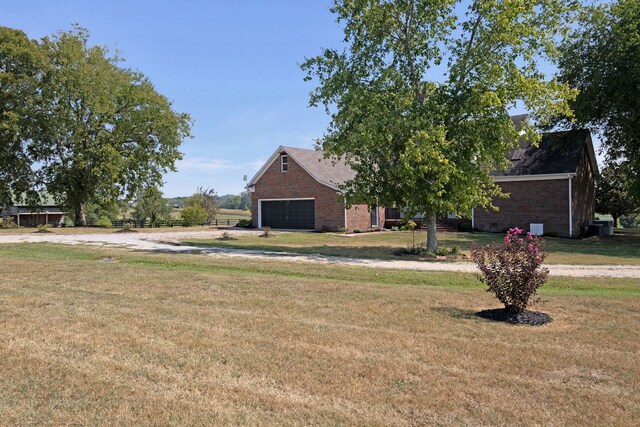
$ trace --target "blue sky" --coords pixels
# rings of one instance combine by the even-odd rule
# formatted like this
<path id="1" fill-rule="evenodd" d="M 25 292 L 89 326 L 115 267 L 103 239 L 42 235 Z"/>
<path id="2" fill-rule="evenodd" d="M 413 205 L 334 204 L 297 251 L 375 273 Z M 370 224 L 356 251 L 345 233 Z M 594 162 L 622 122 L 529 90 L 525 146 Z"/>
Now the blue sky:
<path id="1" fill-rule="evenodd" d="M 194 119 L 193 138 L 183 143 L 184 160 L 177 164 L 178 172 L 166 175 L 164 190 L 166 196 L 190 195 L 199 186 L 215 188 L 219 194 L 238 193 L 244 188 L 243 175 L 252 176 L 279 145 L 313 148 L 313 140 L 321 136 L 329 121 L 323 110 L 308 108 L 308 93 L 314 85 L 303 81 L 304 75 L 298 65 L 306 57 L 319 53 L 321 48 L 336 46 L 341 41 L 341 31 L 328 9 L 331 2 L 322 0 L 232 1 L 62 1 L 1 0 L 2 25 L 22 29 L 33 39 L 71 28 L 71 23 L 77 23 L 91 31 L 91 44 L 102 44 L 118 49 L 126 60 L 124 65 L 141 71 L 149 77 L 159 91 L 172 101 L 176 110 L 190 113 Z"/>
<path id="2" fill-rule="evenodd" d="M 298 65 L 307 57 L 317 55 L 322 48 L 337 47 L 342 39 L 341 29 L 329 11 L 330 0 L 297 0 L 157 1 L 0 0 L 2 15 L 1 25 L 22 29 L 33 39 L 71 28 L 71 24 L 77 23 L 91 31 L 91 44 L 101 44 L 117 49 L 126 60 L 124 65 L 141 71 L 149 77 L 159 91 L 172 101 L 176 110 L 190 113 L 195 122 L 192 130 L 195 137 L 183 143 L 184 159 L 177 164 L 178 172 L 166 174 L 163 192 L 169 197 L 192 194 L 198 186 L 217 189 L 218 194 L 239 193 L 244 188 L 243 175 L 252 176 L 279 145 L 313 148 L 314 139 L 321 136 L 329 121 L 322 109 L 308 108 L 308 94 L 314 84 L 303 80 L 304 75 Z"/>

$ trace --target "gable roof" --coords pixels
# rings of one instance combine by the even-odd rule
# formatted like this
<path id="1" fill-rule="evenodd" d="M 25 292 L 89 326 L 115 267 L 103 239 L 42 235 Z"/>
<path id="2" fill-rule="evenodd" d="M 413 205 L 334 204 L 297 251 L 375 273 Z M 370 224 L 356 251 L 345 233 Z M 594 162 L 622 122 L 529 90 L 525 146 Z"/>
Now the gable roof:
<path id="1" fill-rule="evenodd" d="M 590 131 L 585 129 L 544 133 L 538 146 L 532 146 L 530 142 L 521 140 L 519 149 L 513 150 L 508 153 L 507 158 L 511 160 L 511 165 L 505 170 L 495 170 L 491 174 L 497 180 L 503 181 L 507 180 L 512 181 L 525 180 L 529 177 L 533 179 L 542 179 L 546 177 L 572 175 L 576 173 L 585 150 L 592 168 L 594 175 L 598 175 L 599 171 L 591 137 Z M 247 183 L 246 188 L 254 186 L 271 164 L 278 159 L 280 155 L 286 154 L 298 164 L 313 178 L 320 183 L 336 190 L 340 190 L 341 185 L 355 177 L 355 171 L 345 162 L 344 157 L 325 159 L 322 151 L 284 146 L 280 146 L 272 155 L 252 179 Z M 521 121 L 526 120 L 526 115 L 515 117 Z"/>
<path id="2" fill-rule="evenodd" d="M 347 181 L 355 177 L 355 171 L 345 162 L 344 157 L 325 159 L 322 151 L 283 146 L 280 146 L 251 180 L 246 185 L 247 188 L 253 186 L 280 155 L 286 154 L 305 170 L 310 176 L 320 183 L 334 189 L 339 190 L 339 186 L 343 184 Z"/>
<path id="3" fill-rule="evenodd" d="M 576 130 L 544 133 L 538 147 L 533 146 L 527 141 L 521 144 L 520 149 L 510 151 L 507 157 L 512 163 L 505 171 L 499 170 L 492 172 L 493 176 L 515 177 L 520 176 L 561 174 L 571 174 L 576 173 L 585 149 L 595 175 L 599 173 L 590 133 L 587 129 Z"/>

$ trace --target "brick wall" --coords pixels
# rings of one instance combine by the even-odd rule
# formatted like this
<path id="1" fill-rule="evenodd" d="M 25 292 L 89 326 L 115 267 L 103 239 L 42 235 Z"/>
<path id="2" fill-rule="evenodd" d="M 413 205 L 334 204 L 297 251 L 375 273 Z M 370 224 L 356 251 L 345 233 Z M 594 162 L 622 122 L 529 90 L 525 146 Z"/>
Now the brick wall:
<path id="1" fill-rule="evenodd" d="M 347 229 L 352 232 L 356 227 L 362 230 L 366 230 L 372 226 L 370 212 L 366 204 L 351 205 L 353 206 L 347 211 Z M 378 223 L 379 227 L 383 227 L 385 220 L 385 209 L 381 207 L 378 207 Z"/>
<path id="2" fill-rule="evenodd" d="M 499 183 L 505 193 L 510 193 L 510 198 L 494 200 L 493 204 L 500 209 L 497 213 L 478 208 L 474 209 L 474 226 L 481 231 L 502 232 L 504 228 L 516 226 L 527 231 L 530 223 L 544 223 L 544 233 L 556 233 L 560 236 L 569 236 L 568 179 L 553 180 L 509 182 Z"/>
<path id="3" fill-rule="evenodd" d="M 258 199 L 315 198 L 315 229 L 319 230 L 325 227 L 335 230 L 344 226 L 345 211 L 343 202 L 338 197 L 336 190 L 321 184 L 314 179 L 289 156 L 287 172 L 280 172 L 280 157 L 278 156 L 256 183 L 255 190 L 252 194 L 252 223 L 258 227 Z"/>
<path id="4" fill-rule="evenodd" d="M 595 195 L 594 172 L 592 169 L 586 149 L 585 148 L 577 172 L 577 174 L 572 183 L 573 233 L 574 236 L 579 236 L 585 232 L 589 224 L 594 220 L 595 214 Z"/>

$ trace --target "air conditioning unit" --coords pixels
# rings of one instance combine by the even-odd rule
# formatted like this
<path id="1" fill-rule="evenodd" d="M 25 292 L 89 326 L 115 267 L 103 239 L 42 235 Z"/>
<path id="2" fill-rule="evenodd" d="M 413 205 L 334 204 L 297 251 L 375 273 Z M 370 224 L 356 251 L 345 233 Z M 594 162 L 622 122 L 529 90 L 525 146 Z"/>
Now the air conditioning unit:
<path id="1" fill-rule="evenodd" d="M 531 234 L 531 235 L 538 236 L 542 236 L 544 233 L 544 227 L 542 223 L 530 223 L 529 230 Z"/>

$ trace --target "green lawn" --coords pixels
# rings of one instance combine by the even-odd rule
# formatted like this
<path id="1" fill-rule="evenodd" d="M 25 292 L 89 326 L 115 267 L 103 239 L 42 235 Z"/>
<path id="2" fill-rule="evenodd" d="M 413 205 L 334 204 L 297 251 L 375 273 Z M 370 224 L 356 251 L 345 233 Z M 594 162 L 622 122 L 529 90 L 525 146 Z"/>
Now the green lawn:
<path id="1" fill-rule="evenodd" d="M 302 263 L 220 258 L 191 254 L 152 254 L 119 249 L 43 244 L 0 245 L 0 361 L 0 425 L 300 425 L 386 425 L 633 425 L 640 410 L 640 365 L 636 364 L 640 343 L 640 286 L 632 280 L 552 277 L 541 291 L 542 303 L 533 307 L 552 315 L 554 322 L 542 327 L 509 326 L 477 318 L 475 311 L 500 306 L 472 274 L 391 271 Z"/>
<path id="2" fill-rule="evenodd" d="M 412 243 L 412 232 L 385 232 L 367 233 L 353 237 L 323 233 L 285 232 L 275 232 L 275 237 L 269 238 L 254 236 L 242 236 L 235 240 L 208 240 L 188 239 L 183 242 L 194 245 L 264 250 L 306 254 L 318 254 L 360 258 L 397 259 L 408 259 L 395 254 L 400 249 L 406 248 Z M 553 264 L 586 264 L 601 265 L 609 264 L 624 265 L 640 265 L 640 230 L 621 230 L 611 237 L 579 239 L 545 238 L 547 250 L 549 254 L 547 262 Z M 476 242 L 480 245 L 502 241 L 504 235 L 492 233 L 439 233 L 439 245 L 450 248 L 457 245 L 466 255 L 472 243 Z M 416 244 L 424 243 L 424 232 L 415 232 Z"/>

